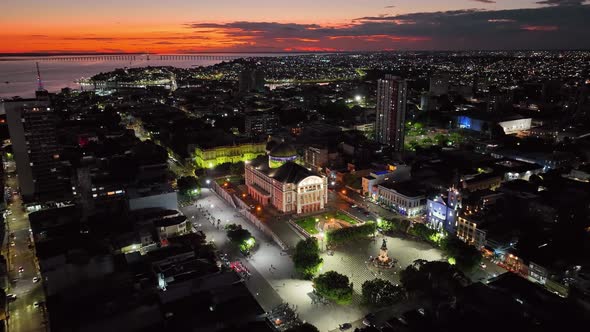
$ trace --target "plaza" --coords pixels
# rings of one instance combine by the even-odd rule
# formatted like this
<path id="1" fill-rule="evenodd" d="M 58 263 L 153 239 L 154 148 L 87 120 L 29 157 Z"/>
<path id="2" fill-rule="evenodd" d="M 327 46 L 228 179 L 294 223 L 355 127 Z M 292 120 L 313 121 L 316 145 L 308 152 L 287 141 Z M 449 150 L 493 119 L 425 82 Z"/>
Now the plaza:
<path id="1" fill-rule="evenodd" d="M 240 260 L 252 273 L 252 277 L 245 281 L 246 285 L 256 297 L 263 308 L 268 311 L 283 302 L 287 302 L 294 307 L 300 319 L 314 325 L 321 331 L 330 331 L 338 328 L 339 323 L 358 322 L 370 310 L 362 305 L 361 288 L 364 282 L 378 277 L 389 280 L 395 284 L 399 283 L 399 272 L 418 258 L 430 261 L 443 259 L 442 253 L 428 244 L 407 239 L 386 236 L 389 257 L 396 261 L 394 268 L 381 270 L 369 267 L 371 256 L 376 257 L 382 244 L 383 236 L 379 235 L 374 239 L 366 239 L 347 243 L 340 246 L 330 256 L 326 251 L 321 254 L 324 262 L 321 272 L 334 271 L 348 276 L 354 287 L 353 302 L 346 306 L 314 301 L 312 281 L 298 279 L 290 255 L 290 251 L 284 252 L 224 201 L 207 188 L 196 203 L 208 210 L 214 220 L 221 219 L 220 230 L 200 217 L 195 206 L 182 209 L 187 216 L 197 216 L 193 219 L 193 224 L 206 233 L 209 240 L 214 240 L 219 250 L 226 251 L 228 242 L 222 227 L 228 223 L 237 223 L 249 230 L 260 244 L 259 248 L 247 260 L 240 256 L 234 256 L 231 260 Z"/>

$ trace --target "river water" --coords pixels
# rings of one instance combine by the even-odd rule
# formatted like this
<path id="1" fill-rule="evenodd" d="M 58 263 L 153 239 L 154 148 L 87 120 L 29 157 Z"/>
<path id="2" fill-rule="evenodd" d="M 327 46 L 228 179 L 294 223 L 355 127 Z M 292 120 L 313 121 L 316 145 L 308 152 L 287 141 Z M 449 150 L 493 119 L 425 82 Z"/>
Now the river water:
<path id="1" fill-rule="evenodd" d="M 54 60 L 38 60 L 34 57 L 0 57 L 0 98 L 7 98 L 18 96 L 26 98 L 33 97 L 37 86 L 36 62 L 39 63 L 44 88 L 51 92 L 57 92 L 66 87 L 74 89 L 80 89 L 80 85 L 74 82 L 79 79 L 90 77 L 101 72 L 108 72 L 117 68 L 130 67 L 159 66 L 171 66 L 185 68 L 196 66 L 207 66 L 222 62 L 222 60 L 162 60 L 156 55 L 150 60 L 144 55 L 137 55 L 134 61 L 125 60 L 67 61 L 56 61 L 54 56 Z M 248 57 L 283 56 L 289 54 L 220 54 L 203 54 L 207 56 L 239 56 Z"/>

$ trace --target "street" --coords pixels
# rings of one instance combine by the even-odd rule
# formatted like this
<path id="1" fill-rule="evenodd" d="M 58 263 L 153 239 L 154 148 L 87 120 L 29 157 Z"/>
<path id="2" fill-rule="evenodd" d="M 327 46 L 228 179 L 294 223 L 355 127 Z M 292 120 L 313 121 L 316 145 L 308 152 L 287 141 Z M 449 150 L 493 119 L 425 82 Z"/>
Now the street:
<path id="1" fill-rule="evenodd" d="M 7 293 L 16 295 L 16 300 L 8 301 L 8 330 L 17 332 L 46 331 L 44 302 L 45 298 L 41 280 L 33 283 L 33 277 L 40 277 L 31 243 L 30 232 L 30 226 L 27 214 L 24 211 L 20 195 L 12 195 L 7 207 L 6 226 L 6 233 L 5 244 L 2 249 L 3 253 L 7 258 L 8 272 L 8 284 Z M 14 165 L 6 169 L 6 187 L 13 191 L 18 190 L 18 183 L 14 169 Z M 42 303 L 38 308 L 34 307 L 34 303 Z M 23 272 L 19 272 L 19 267 L 23 267 Z"/>

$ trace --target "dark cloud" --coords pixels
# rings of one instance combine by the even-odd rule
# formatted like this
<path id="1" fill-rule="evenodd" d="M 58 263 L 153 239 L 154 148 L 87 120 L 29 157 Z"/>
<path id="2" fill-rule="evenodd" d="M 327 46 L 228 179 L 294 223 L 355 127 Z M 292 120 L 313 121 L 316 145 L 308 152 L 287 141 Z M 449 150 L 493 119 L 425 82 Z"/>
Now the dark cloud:
<path id="1" fill-rule="evenodd" d="M 316 48 L 340 50 L 422 49 L 573 49 L 590 48 L 590 39 L 586 38 L 586 32 L 590 30 L 590 5 L 571 6 L 561 5 L 536 8 L 505 10 L 493 10 L 471 9 L 437 12 L 413 13 L 398 15 L 363 17 L 352 20 L 350 24 L 335 26 L 326 26 L 315 24 L 281 23 L 275 22 L 249 22 L 241 21 L 222 24 L 216 23 L 191 23 L 186 26 L 199 30 L 204 29 L 215 29 L 223 33 L 234 47 L 275 49 L 288 41 L 293 49 Z"/>
<path id="2" fill-rule="evenodd" d="M 492 4 L 496 3 L 496 1 L 490 0 L 472 0 L 470 1 L 477 2 L 488 4 Z"/>
<path id="3" fill-rule="evenodd" d="M 586 0 L 541 0 L 543 1 L 538 1 L 535 3 L 540 4 L 556 6 L 578 6 L 582 5 L 588 1 Z"/>

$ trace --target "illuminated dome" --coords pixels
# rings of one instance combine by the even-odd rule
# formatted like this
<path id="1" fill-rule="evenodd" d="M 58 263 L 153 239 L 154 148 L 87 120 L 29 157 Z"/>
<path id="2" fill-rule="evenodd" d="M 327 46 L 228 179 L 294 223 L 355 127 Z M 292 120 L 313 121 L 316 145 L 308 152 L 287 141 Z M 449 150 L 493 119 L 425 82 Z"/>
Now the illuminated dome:
<path id="1" fill-rule="evenodd" d="M 279 167 L 288 162 L 297 160 L 297 151 L 292 145 L 287 143 L 283 141 L 274 147 L 272 149 L 269 154 L 269 168 L 275 168 Z"/>

